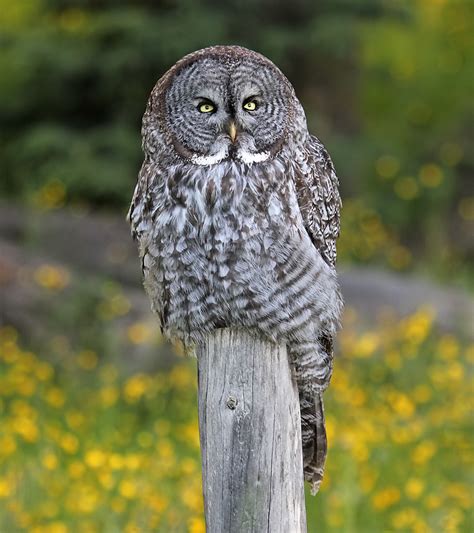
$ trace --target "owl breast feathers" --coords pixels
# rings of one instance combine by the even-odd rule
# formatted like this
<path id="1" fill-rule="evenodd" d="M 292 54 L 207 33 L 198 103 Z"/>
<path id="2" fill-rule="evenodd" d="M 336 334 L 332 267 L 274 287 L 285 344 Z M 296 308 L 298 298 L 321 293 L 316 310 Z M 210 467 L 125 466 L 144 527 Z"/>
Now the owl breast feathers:
<path id="1" fill-rule="evenodd" d="M 273 63 L 257 53 L 238 47 L 219 46 L 201 50 L 183 58 L 160 79 L 151 94 L 143 120 L 143 146 L 145 157 L 129 212 L 133 235 L 138 244 L 146 290 L 165 334 L 189 345 L 202 341 L 207 333 L 217 328 L 237 326 L 260 332 L 266 338 L 286 343 L 297 378 L 300 399 L 305 477 L 316 492 L 322 479 L 327 448 L 322 394 L 329 383 L 332 371 L 332 345 L 342 306 L 335 269 L 340 203 L 338 183 L 330 157 L 320 142 L 307 131 L 305 115 L 290 83 Z"/>

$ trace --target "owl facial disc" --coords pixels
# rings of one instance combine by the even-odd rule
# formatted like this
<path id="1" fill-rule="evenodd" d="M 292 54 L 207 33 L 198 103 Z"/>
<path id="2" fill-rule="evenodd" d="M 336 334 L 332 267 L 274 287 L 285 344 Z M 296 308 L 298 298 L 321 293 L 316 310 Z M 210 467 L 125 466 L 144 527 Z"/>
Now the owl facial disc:
<path id="1" fill-rule="evenodd" d="M 291 110 L 291 90 L 286 79 L 276 67 L 268 60 L 231 55 L 227 56 L 210 55 L 197 58 L 182 66 L 169 79 L 162 94 L 161 104 L 165 109 L 163 114 L 174 145 L 183 158 L 194 164 L 203 166 L 214 165 L 228 159 L 250 165 L 266 161 L 276 154 L 283 142 Z"/>

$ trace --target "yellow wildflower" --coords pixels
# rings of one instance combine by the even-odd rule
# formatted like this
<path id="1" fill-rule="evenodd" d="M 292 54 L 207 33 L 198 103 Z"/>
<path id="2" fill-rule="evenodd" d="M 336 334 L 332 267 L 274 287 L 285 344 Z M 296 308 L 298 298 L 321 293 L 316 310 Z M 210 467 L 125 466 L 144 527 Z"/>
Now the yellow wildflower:
<path id="1" fill-rule="evenodd" d="M 0 437 L 0 456 L 6 457 L 12 454 L 16 451 L 17 447 L 15 438 L 12 435 L 8 434 Z"/>
<path id="2" fill-rule="evenodd" d="M 102 450 L 98 449 L 92 449 L 86 453 L 85 458 L 85 463 L 91 468 L 95 469 L 101 467 L 105 463 L 106 459 L 106 454 Z"/>
<path id="3" fill-rule="evenodd" d="M 377 335 L 373 332 L 369 332 L 361 335 L 354 348 L 354 352 L 357 357 L 364 358 L 370 357 L 374 353 L 377 348 L 379 344 L 379 340 Z"/>
<path id="4" fill-rule="evenodd" d="M 73 500 L 71 500 L 70 505 L 73 509 L 77 508 L 80 512 L 88 514 L 95 510 L 99 503 L 99 494 L 97 490 L 93 486 L 89 485 L 82 485 L 75 496 Z"/>
<path id="5" fill-rule="evenodd" d="M 195 517 L 191 519 L 190 518 L 189 524 L 188 533 L 205 533 L 206 529 L 204 520 L 200 517 Z"/>
<path id="6" fill-rule="evenodd" d="M 435 311 L 430 307 L 426 306 L 421 308 L 415 313 L 404 320 L 401 324 L 402 331 L 404 338 L 417 344 L 419 344 L 425 340 L 431 328 L 435 314 Z"/>
<path id="7" fill-rule="evenodd" d="M 155 494 L 150 495 L 147 500 L 150 507 L 155 511 L 160 514 L 165 510 L 169 502 L 167 498 L 159 494 L 153 493 Z"/>
<path id="8" fill-rule="evenodd" d="M 417 515 L 416 511 L 412 508 L 408 507 L 397 512 L 393 514 L 392 519 L 392 524 L 395 528 L 400 529 L 404 529 L 413 524 L 417 520 Z"/>
<path id="9" fill-rule="evenodd" d="M 457 382 L 461 382 L 464 378 L 464 367 L 460 362 L 456 361 L 451 361 L 447 366 L 446 371 L 448 377 L 452 383 Z"/>
<path id="10" fill-rule="evenodd" d="M 36 204 L 42 209 L 48 210 L 58 208 L 64 205 L 66 194 L 66 190 L 63 182 L 56 178 L 53 178 L 43 185 L 35 194 L 34 199 Z"/>
<path id="11" fill-rule="evenodd" d="M 27 376 L 21 375 L 17 381 L 16 386 L 16 390 L 22 395 L 28 397 L 32 396 L 36 390 L 36 382 L 31 378 Z"/>
<path id="12" fill-rule="evenodd" d="M 128 470 L 134 471 L 140 468 L 142 460 L 140 456 L 137 454 L 129 454 L 125 456 L 124 461 L 125 465 Z"/>
<path id="13" fill-rule="evenodd" d="M 427 509 L 432 510 L 439 508 L 442 502 L 441 498 L 437 495 L 431 494 L 433 495 L 429 495 L 425 498 L 424 503 L 427 508 Z"/>
<path id="14" fill-rule="evenodd" d="M 408 396 L 400 392 L 393 392 L 388 395 L 388 400 L 394 411 L 402 417 L 404 418 L 408 418 L 412 416 L 415 410 L 415 406 Z"/>
<path id="15" fill-rule="evenodd" d="M 438 344 L 437 351 L 441 359 L 448 360 L 455 359 L 459 355 L 460 349 L 459 343 L 456 338 L 452 335 L 444 335 L 440 340 Z"/>
<path id="16" fill-rule="evenodd" d="M 64 451 L 68 453 L 73 454 L 77 452 L 79 446 L 79 442 L 76 436 L 70 433 L 65 433 L 60 439 L 59 443 L 61 447 Z"/>
<path id="17" fill-rule="evenodd" d="M 112 470 L 119 470 L 123 469 L 125 465 L 125 462 L 124 457 L 116 453 L 109 455 L 108 461 L 109 465 Z"/>
<path id="18" fill-rule="evenodd" d="M 52 387 L 46 391 L 45 395 L 45 399 L 47 403 L 54 407 L 58 408 L 63 406 L 65 402 L 65 396 L 63 391 L 58 387 Z"/>
<path id="19" fill-rule="evenodd" d="M 86 370 L 93 370 L 97 366 L 98 360 L 97 354 L 91 350 L 85 350 L 80 352 L 76 359 L 78 365 L 82 368 Z"/>
<path id="20" fill-rule="evenodd" d="M 447 533 L 457 533 L 459 530 L 459 525 L 462 521 L 464 517 L 463 512 L 459 509 L 450 509 L 447 515 L 444 520 L 443 526 L 443 530 Z"/>
<path id="21" fill-rule="evenodd" d="M 400 492 L 398 488 L 394 487 L 388 487 L 378 492 L 372 497 L 372 501 L 373 505 L 376 510 L 383 510 L 393 505 L 400 500 Z"/>
<path id="22" fill-rule="evenodd" d="M 193 445 L 198 449 L 200 445 L 199 429 L 197 423 L 192 422 L 182 427 L 182 436 L 185 441 Z"/>
<path id="23" fill-rule="evenodd" d="M 432 458 L 436 451 L 436 445 L 432 441 L 426 440 L 415 447 L 411 455 L 412 461 L 416 464 L 420 464 L 420 465 L 424 464 Z"/>
<path id="24" fill-rule="evenodd" d="M 127 314 L 131 307 L 131 303 L 121 292 L 113 293 L 100 303 L 98 307 L 98 314 L 101 318 L 105 320 L 109 320 L 114 318 L 118 316 L 122 316 Z"/>
<path id="25" fill-rule="evenodd" d="M 57 521 L 50 524 L 49 524 L 47 532 L 50 533 L 68 533 L 69 530 L 65 524 L 61 522 Z"/>
<path id="26" fill-rule="evenodd" d="M 6 325 L 8 326 L 0 326 L 0 343 L 5 345 L 9 344 L 10 345 L 14 345 L 18 340 L 18 332 L 12 326 Z"/>
<path id="27" fill-rule="evenodd" d="M 26 441 L 32 443 L 37 441 L 39 435 L 39 431 L 37 426 L 35 422 L 31 418 L 25 417 L 21 417 L 14 420 L 13 425 L 14 430 Z"/>
<path id="28" fill-rule="evenodd" d="M 203 504 L 202 493 L 197 486 L 191 483 L 185 485 L 181 492 L 181 498 L 183 502 L 187 507 L 195 512 L 202 512 L 203 508 Z"/>
<path id="29" fill-rule="evenodd" d="M 394 185 L 394 189 L 396 193 L 401 199 L 408 201 L 414 199 L 418 195 L 419 191 L 419 187 L 417 181 L 413 177 L 409 176 L 404 176 L 396 180 Z"/>
<path id="30" fill-rule="evenodd" d="M 375 164 L 376 170 L 381 177 L 386 179 L 394 177 L 400 168 L 400 164 L 399 160 L 395 156 L 389 155 L 383 155 L 378 158 Z"/>
<path id="31" fill-rule="evenodd" d="M 135 482 L 129 479 L 126 479 L 120 482 L 118 489 L 121 496 L 127 499 L 132 499 L 136 497 L 138 491 Z"/>
<path id="32" fill-rule="evenodd" d="M 180 465 L 182 472 L 184 476 L 189 476 L 196 472 L 198 466 L 195 460 L 188 457 L 182 460 Z"/>
<path id="33" fill-rule="evenodd" d="M 54 373 L 54 371 L 52 367 L 49 363 L 45 362 L 40 362 L 36 365 L 35 369 L 35 373 L 37 378 L 41 381 L 46 381 L 50 380 Z"/>
<path id="34" fill-rule="evenodd" d="M 78 429 L 84 424 L 85 418 L 83 414 L 78 411 L 70 411 L 66 413 L 66 421 L 69 426 L 73 429 Z"/>
<path id="35" fill-rule="evenodd" d="M 69 465 L 68 470 L 69 475 L 71 478 L 76 479 L 82 476 L 85 470 L 84 464 L 79 461 L 74 461 Z"/>
<path id="36" fill-rule="evenodd" d="M 161 458 L 168 459 L 170 459 L 174 454 L 174 449 L 170 442 L 166 439 L 162 439 L 158 442 L 157 446 L 157 450 Z"/>
<path id="37" fill-rule="evenodd" d="M 42 458 L 42 462 L 43 466 L 49 470 L 53 470 L 57 468 L 58 464 L 58 460 L 57 456 L 53 453 L 50 452 L 45 454 Z"/>
<path id="38" fill-rule="evenodd" d="M 136 322 L 130 326 L 127 330 L 127 336 L 130 341 L 134 344 L 142 344 L 152 342 L 154 332 L 154 328 L 147 324 L 143 322 Z"/>
<path id="39" fill-rule="evenodd" d="M 438 165 L 432 164 L 426 164 L 421 167 L 420 172 L 420 181 L 425 187 L 432 188 L 438 187 L 441 183 L 443 179 L 443 174 L 442 170 Z"/>
<path id="40" fill-rule="evenodd" d="M 472 491 L 472 487 L 469 488 L 460 483 L 449 483 L 446 488 L 446 494 L 450 497 L 456 499 L 460 506 L 466 509 L 468 509 L 472 506 L 474 497 Z"/>
<path id="41" fill-rule="evenodd" d="M 328 441 L 332 441 L 335 435 L 336 427 L 336 420 L 334 416 L 328 415 L 326 418 L 326 430 Z"/>
<path id="42" fill-rule="evenodd" d="M 369 455 L 369 451 L 367 446 L 363 440 L 362 441 L 362 438 L 357 440 L 353 443 L 352 450 L 352 454 L 355 459 L 360 462 L 364 463 L 368 459 Z"/>
<path id="43" fill-rule="evenodd" d="M 413 440 L 412 434 L 409 428 L 405 426 L 399 427 L 393 426 L 390 431 L 390 436 L 394 443 L 401 444 L 405 444 Z"/>
<path id="44" fill-rule="evenodd" d="M 407 482 L 405 486 L 405 491 L 408 497 L 413 500 L 418 499 L 421 495 L 424 489 L 425 484 L 421 479 L 417 478 L 410 478 Z"/>
<path id="45" fill-rule="evenodd" d="M 186 389 L 195 386 L 196 380 L 195 371 L 191 370 L 190 366 L 184 364 L 180 364 L 175 366 L 171 371 L 169 375 L 169 381 L 172 386 L 181 389 Z"/>
<path id="46" fill-rule="evenodd" d="M 66 269 L 50 265 L 43 265 L 35 270 L 34 277 L 35 281 L 42 287 L 46 289 L 59 291 L 65 288 L 70 283 L 70 275 Z"/>
<path id="47" fill-rule="evenodd" d="M 99 472 L 98 477 L 100 483 L 106 490 L 110 490 L 114 485 L 114 479 L 110 472 L 106 472 L 102 471 L 104 472 Z"/>
<path id="48" fill-rule="evenodd" d="M 5 363 L 9 364 L 13 364 L 17 362 L 20 357 L 20 353 L 18 349 L 9 342 L 7 342 L 2 346 L 2 350 L 0 352 L 1 357 Z"/>
<path id="49" fill-rule="evenodd" d="M 2 499 L 6 498 L 10 496 L 12 492 L 12 486 L 10 482 L 6 479 L 4 479 L 0 478 L 0 499 Z"/>
<path id="50" fill-rule="evenodd" d="M 125 384 L 124 388 L 124 392 L 125 398 L 128 402 L 132 403 L 137 401 L 145 394 L 149 387 L 150 383 L 150 377 L 144 374 L 140 373 L 134 375 L 129 378 Z"/>

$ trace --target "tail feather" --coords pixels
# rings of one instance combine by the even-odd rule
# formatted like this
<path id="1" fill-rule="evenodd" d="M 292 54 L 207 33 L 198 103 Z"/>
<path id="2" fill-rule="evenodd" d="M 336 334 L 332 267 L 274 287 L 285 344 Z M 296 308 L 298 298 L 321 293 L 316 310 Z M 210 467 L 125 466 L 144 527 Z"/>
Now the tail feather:
<path id="1" fill-rule="evenodd" d="M 301 419 L 304 475 L 305 480 L 311 484 L 313 496 L 317 493 L 323 478 L 327 451 L 327 442 L 325 424 L 323 399 L 322 394 L 329 384 L 332 372 L 333 363 L 332 340 L 328 335 L 321 335 L 316 342 L 310 341 L 304 341 L 294 342 L 290 352 L 294 366 L 296 379 L 299 391 Z"/>
<path id="2" fill-rule="evenodd" d="M 322 393 L 317 393 L 310 395 L 306 393 L 300 393 L 300 402 L 302 433 L 303 461 L 305 480 L 311 484 L 311 494 L 315 495 L 318 491 L 323 478 L 327 451 L 327 442 Z"/>

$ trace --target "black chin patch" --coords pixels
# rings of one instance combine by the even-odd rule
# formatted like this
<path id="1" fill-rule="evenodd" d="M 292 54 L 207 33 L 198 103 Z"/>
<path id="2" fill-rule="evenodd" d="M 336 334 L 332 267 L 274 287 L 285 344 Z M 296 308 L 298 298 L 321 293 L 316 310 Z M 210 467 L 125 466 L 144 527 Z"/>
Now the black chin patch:
<path id="1" fill-rule="evenodd" d="M 235 159 L 235 157 L 237 153 L 237 147 L 235 144 L 231 144 L 228 148 L 228 158 L 231 159 Z"/>

